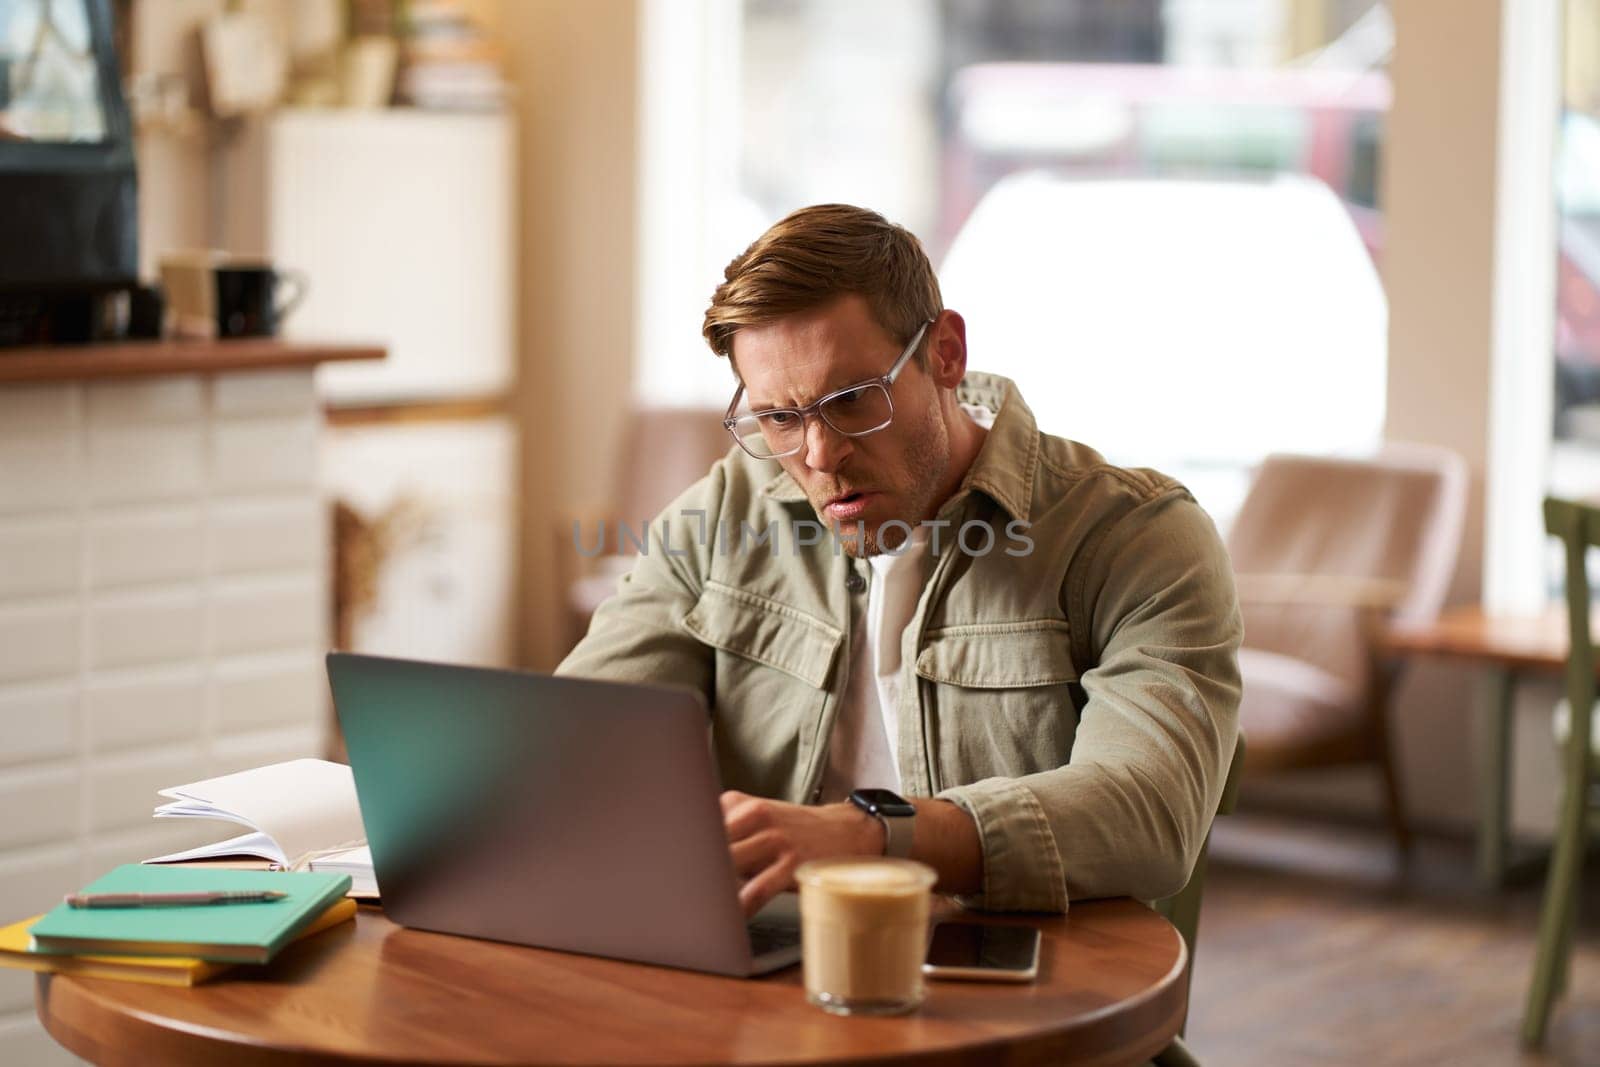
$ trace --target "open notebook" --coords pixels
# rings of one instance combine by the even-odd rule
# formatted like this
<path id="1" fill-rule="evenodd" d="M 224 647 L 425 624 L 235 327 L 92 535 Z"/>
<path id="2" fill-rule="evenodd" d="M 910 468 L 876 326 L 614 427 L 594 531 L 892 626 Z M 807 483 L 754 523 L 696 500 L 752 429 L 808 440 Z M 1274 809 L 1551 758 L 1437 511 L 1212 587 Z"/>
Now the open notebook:
<path id="1" fill-rule="evenodd" d="M 301 759 L 252 769 L 158 791 L 171 800 L 155 808 L 155 818 L 204 818 L 222 820 L 247 828 L 248 832 L 226 840 L 150 859 L 145 863 L 176 863 L 244 856 L 259 858 L 278 868 L 349 874 L 352 880 L 350 896 L 375 897 L 378 893 L 351 771 L 347 765 L 316 759 Z"/>

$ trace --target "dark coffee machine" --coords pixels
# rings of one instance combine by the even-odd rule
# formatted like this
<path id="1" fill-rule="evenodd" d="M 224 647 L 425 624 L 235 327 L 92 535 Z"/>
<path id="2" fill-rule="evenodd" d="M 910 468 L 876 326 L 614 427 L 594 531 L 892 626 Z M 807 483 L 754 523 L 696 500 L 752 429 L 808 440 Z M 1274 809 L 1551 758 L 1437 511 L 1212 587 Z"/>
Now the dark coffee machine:
<path id="1" fill-rule="evenodd" d="M 137 296 L 137 203 L 131 122 L 122 93 L 109 0 L 72 0 L 72 4 L 39 0 L 11 0 L 0 6 L 0 205 L 0 345 L 93 341 L 126 334 L 134 301 L 146 307 L 151 294 Z"/>

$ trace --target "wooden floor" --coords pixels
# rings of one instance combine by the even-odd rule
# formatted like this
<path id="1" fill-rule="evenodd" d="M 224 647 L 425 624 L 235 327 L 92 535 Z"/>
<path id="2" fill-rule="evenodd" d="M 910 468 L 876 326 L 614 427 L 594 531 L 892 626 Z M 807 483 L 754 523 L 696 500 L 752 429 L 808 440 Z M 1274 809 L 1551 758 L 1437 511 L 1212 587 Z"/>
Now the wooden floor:
<path id="1" fill-rule="evenodd" d="M 1518 1035 L 1531 966 L 1542 880 L 1496 895 L 1475 888 L 1469 847 L 1462 843 L 1423 841 L 1407 871 L 1398 871 L 1389 839 L 1377 832 L 1241 814 L 1217 823 L 1206 887 L 1189 1029 L 1189 1047 L 1207 1065 L 1434 1064 L 1600 1064 L 1600 863 L 1590 862 L 1569 991 L 1557 1007 L 1543 1054 L 1526 1053 L 1519 1048 Z"/>

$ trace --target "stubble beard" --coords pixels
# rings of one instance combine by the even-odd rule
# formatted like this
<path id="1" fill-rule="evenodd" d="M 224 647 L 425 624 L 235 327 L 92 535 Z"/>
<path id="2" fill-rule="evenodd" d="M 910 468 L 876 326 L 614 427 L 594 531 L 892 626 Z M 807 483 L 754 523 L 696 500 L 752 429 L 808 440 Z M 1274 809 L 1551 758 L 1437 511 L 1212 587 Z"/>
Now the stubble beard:
<path id="1" fill-rule="evenodd" d="M 899 494 L 902 501 L 901 514 L 891 516 L 882 523 L 898 519 L 914 529 L 926 517 L 931 517 L 937 494 L 949 461 L 949 441 L 947 431 L 936 404 L 926 409 L 926 418 L 906 448 L 905 489 Z M 879 542 L 880 527 L 832 522 L 832 529 L 846 553 L 855 558 L 865 558 L 900 549 L 909 535 L 898 526 L 888 530 L 887 544 Z"/>

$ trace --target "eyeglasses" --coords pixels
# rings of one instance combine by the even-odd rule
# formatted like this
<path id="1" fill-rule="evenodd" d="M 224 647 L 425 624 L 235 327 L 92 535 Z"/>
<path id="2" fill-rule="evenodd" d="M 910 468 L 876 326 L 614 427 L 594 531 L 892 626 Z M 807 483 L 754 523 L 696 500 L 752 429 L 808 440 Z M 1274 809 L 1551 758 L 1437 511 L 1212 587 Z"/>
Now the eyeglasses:
<path id="1" fill-rule="evenodd" d="M 929 318 L 918 330 L 886 374 L 827 394 L 809 405 L 798 408 L 773 408 L 735 417 L 734 412 L 743 394 L 744 385 L 739 385 L 722 422 L 745 452 L 758 459 L 779 458 L 797 453 L 804 447 L 805 425 L 808 416 L 816 415 L 835 431 L 847 437 L 862 437 L 886 428 L 892 422 L 893 406 L 890 389 L 934 320 Z"/>

